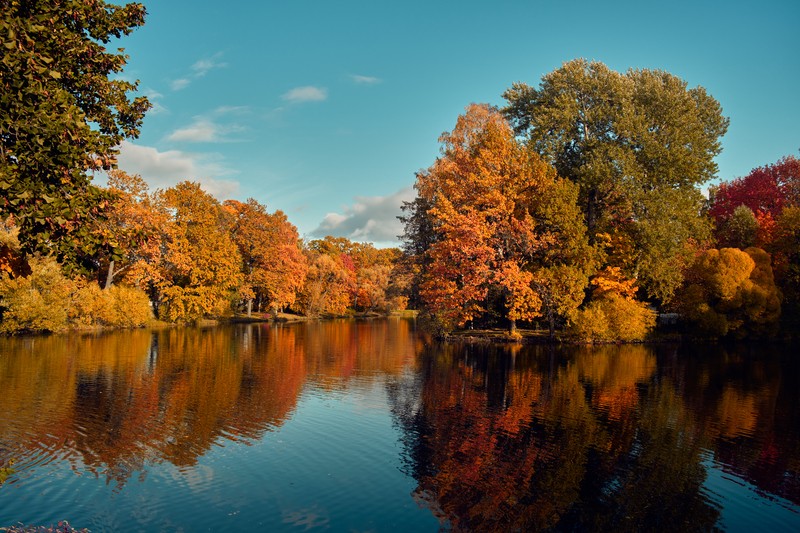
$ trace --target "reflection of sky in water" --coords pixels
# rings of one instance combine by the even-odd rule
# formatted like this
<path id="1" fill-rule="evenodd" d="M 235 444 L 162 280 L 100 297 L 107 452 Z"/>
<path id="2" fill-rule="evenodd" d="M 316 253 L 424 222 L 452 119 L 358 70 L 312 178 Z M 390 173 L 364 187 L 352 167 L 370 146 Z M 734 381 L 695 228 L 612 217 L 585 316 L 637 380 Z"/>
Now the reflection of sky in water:
<path id="1" fill-rule="evenodd" d="M 776 496 L 767 494 L 742 478 L 726 470 L 724 465 L 712 460 L 710 452 L 702 463 L 707 473 L 703 489 L 710 500 L 721 507 L 721 516 L 718 524 L 723 530 L 733 532 L 744 532 L 767 531 L 772 532 L 795 531 L 800 520 L 800 513 L 797 507 L 787 500 Z"/>

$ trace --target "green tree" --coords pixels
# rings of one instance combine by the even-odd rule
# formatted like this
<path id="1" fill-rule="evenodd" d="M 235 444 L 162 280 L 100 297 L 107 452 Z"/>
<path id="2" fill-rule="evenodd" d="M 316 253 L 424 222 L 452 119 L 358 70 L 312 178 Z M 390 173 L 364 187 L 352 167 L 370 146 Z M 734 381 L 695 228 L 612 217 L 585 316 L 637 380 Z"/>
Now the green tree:
<path id="1" fill-rule="evenodd" d="M 602 233 L 626 231 L 637 245 L 630 265 L 624 265 L 629 275 L 638 278 L 650 297 L 668 301 L 680 281 L 677 269 L 669 266 L 685 261 L 684 244 L 690 237 L 700 241 L 708 237 L 708 228 L 700 216 L 702 201 L 698 185 L 714 177 L 718 169 L 714 157 L 721 151 L 720 138 L 727 130 L 728 120 L 722 116 L 719 104 L 701 87 L 688 89 L 686 82 L 666 72 L 658 70 L 631 70 L 624 74 L 617 73 L 601 63 L 577 59 L 544 76 L 539 89 L 517 82 L 503 94 L 509 104 L 503 111 L 511 121 L 517 134 L 527 138 L 531 146 L 558 170 L 559 174 L 577 183 L 591 243 Z"/>
<path id="2" fill-rule="evenodd" d="M 23 252 L 55 253 L 59 258 L 75 266 L 91 269 L 94 255 L 110 251 L 102 233 L 94 230 L 93 220 L 104 217 L 111 199 L 108 193 L 92 185 L 87 170 L 112 169 L 121 140 L 138 136 L 141 121 L 150 104 L 145 97 L 130 98 L 128 93 L 136 90 L 136 84 L 116 77 L 128 60 L 122 49 L 110 53 L 106 48 L 112 40 L 128 34 L 144 22 L 145 7 L 137 2 L 118 7 L 100 0 L 55 1 L 0 0 L 0 187 L 0 218 L 12 216 L 19 229 Z"/>
<path id="3" fill-rule="evenodd" d="M 739 205 L 728 218 L 721 220 L 716 232 L 720 247 L 733 247 L 744 249 L 755 245 L 757 238 L 759 227 L 759 223 L 752 209 L 745 205 Z"/>

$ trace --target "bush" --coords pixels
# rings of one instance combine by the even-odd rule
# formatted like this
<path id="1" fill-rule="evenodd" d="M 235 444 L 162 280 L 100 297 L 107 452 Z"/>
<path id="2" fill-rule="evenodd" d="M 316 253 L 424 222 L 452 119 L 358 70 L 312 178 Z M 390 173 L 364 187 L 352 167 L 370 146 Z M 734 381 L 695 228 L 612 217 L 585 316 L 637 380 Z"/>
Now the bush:
<path id="1" fill-rule="evenodd" d="M 607 293 L 591 302 L 582 310 L 577 311 L 571 330 L 572 334 L 578 339 L 584 342 L 606 342 L 623 341 L 627 342 L 644 340 L 647 335 L 655 326 L 656 318 L 656 313 L 647 307 L 645 303 L 634 300 L 613 292 Z"/>
<path id="2" fill-rule="evenodd" d="M 70 323 L 75 326 L 82 327 L 104 326 L 111 327 L 140 327 L 146 324 L 152 315 L 147 295 L 141 289 L 115 285 L 103 291 L 97 284 L 90 282 L 78 288 L 73 294 L 69 314 Z"/>
<path id="3" fill-rule="evenodd" d="M 67 303 L 74 288 L 74 283 L 63 276 L 59 265 L 53 257 L 32 257 L 29 261 L 31 272 L 28 276 L 11 277 L 7 272 L 0 275 L 0 309 L 2 313 L 2 321 L 0 321 L 0 333 L 38 332 L 60 332 L 67 328 Z"/>

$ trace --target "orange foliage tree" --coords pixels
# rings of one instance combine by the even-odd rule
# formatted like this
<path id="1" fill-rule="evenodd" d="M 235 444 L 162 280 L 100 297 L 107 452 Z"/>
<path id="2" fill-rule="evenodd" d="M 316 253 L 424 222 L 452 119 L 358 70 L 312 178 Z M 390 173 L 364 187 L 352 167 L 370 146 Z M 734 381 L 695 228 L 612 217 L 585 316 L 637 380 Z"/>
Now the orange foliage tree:
<path id="1" fill-rule="evenodd" d="M 416 188 L 429 217 L 431 230 L 437 235 L 424 253 L 426 267 L 420 288 L 420 295 L 426 306 L 448 328 L 461 325 L 484 314 L 491 296 L 498 294 L 513 333 L 517 320 L 532 320 L 542 315 L 544 291 L 536 290 L 549 284 L 548 278 L 541 269 L 554 263 L 546 260 L 550 252 L 561 246 L 560 239 L 570 234 L 570 241 L 583 241 L 588 251 L 584 227 L 578 209 L 547 212 L 557 194 L 578 195 L 572 185 L 558 178 L 553 169 L 515 140 L 512 130 L 500 114 L 490 106 L 473 104 L 458 118 L 454 131 L 441 135 L 442 155 L 430 168 L 417 174 Z M 557 290 L 554 284 L 549 283 L 550 290 Z"/>
<path id="2" fill-rule="evenodd" d="M 265 304 L 274 312 L 294 303 L 297 292 L 301 289 L 308 268 L 306 258 L 299 245 L 299 237 L 296 227 L 289 222 L 283 212 L 268 213 L 265 207 L 251 198 L 245 203 L 227 199 L 224 205 L 232 214 L 234 219 L 231 231 L 242 258 L 242 273 L 245 281 L 240 291 L 246 303 L 247 312 L 250 316 L 254 300 L 258 302 L 258 308 Z"/>

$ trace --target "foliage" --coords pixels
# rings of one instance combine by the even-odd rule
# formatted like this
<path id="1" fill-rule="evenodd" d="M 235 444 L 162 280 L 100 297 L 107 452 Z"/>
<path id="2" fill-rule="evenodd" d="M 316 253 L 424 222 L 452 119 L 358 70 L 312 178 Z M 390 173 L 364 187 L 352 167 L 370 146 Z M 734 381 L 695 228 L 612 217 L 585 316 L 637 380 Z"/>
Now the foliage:
<path id="1" fill-rule="evenodd" d="M 308 250 L 308 269 L 303 289 L 298 300 L 299 309 L 306 315 L 313 317 L 324 315 L 342 315 L 346 314 L 350 300 L 350 294 L 352 290 L 354 274 L 351 262 L 345 261 L 345 256 L 341 254 L 321 253 Z"/>
<path id="2" fill-rule="evenodd" d="M 63 275 L 59 264 L 51 257 L 31 256 L 30 261 L 31 275 L 11 278 L 8 273 L 0 273 L 0 308 L 2 315 L 0 322 L 0 333 L 34 332 L 59 332 L 67 329 L 67 303 L 74 287 L 74 283 Z"/>
<path id="3" fill-rule="evenodd" d="M 219 316 L 229 313 L 242 279 L 241 268 L 241 256 L 229 232 L 232 222 L 229 214 L 216 199 L 201 189 L 200 184 L 185 181 L 163 192 L 164 205 L 172 212 L 167 228 L 168 238 L 163 259 L 163 276 L 160 289 L 160 297 L 166 305 L 165 317 L 172 321 L 184 321 L 210 316 Z"/>
<path id="4" fill-rule="evenodd" d="M 578 339 L 584 342 L 598 342 L 621 341 L 626 342 L 643 340 L 655 325 L 656 313 L 645 304 L 635 299 L 637 288 L 634 280 L 625 278 L 617 267 L 607 267 L 592 280 L 593 290 L 591 302 L 583 309 L 575 312 L 571 330 L 572 334 Z"/>
<path id="5" fill-rule="evenodd" d="M 116 327 L 142 327 L 152 318 L 148 296 L 142 290 L 121 285 L 115 285 L 103 291 L 95 282 L 83 282 L 71 296 L 71 304 L 68 311 L 68 315 L 71 325 L 87 327 L 97 326 Z"/>
<path id="6" fill-rule="evenodd" d="M 733 336 L 739 338 L 747 336 L 764 336 L 773 333 L 781 314 L 780 293 L 775 285 L 769 255 L 760 248 L 749 248 L 743 251 L 733 248 L 708 249 L 699 255 L 687 274 L 687 284 L 681 289 L 678 308 L 691 323 L 703 334 L 713 336 Z"/>
<path id="7" fill-rule="evenodd" d="M 616 264 L 638 279 L 650 297 L 668 302 L 681 280 L 681 267 L 687 260 L 685 244 L 689 239 L 705 240 L 709 229 L 700 216 L 702 199 L 697 186 L 715 176 L 717 166 L 713 159 L 721 150 L 720 139 L 727 129 L 728 120 L 722 116 L 719 104 L 700 87 L 688 89 L 685 82 L 667 72 L 656 70 L 631 70 L 624 74 L 616 73 L 601 63 L 577 59 L 544 76 L 538 89 L 518 82 L 503 94 L 509 104 L 503 111 L 511 121 L 517 134 L 525 136 L 533 149 L 554 165 L 558 173 L 578 184 L 591 243 L 602 233 L 627 232 L 635 245 L 630 264 Z"/>
<path id="8" fill-rule="evenodd" d="M 720 220 L 717 230 L 717 238 L 718 244 L 722 247 L 733 247 L 741 249 L 745 249 L 755 245 L 758 237 L 759 229 L 759 221 L 750 207 L 743 204 L 735 208 L 729 217 Z"/>
<path id="9" fill-rule="evenodd" d="M 777 218 L 784 207 L 790 205 L 800 205 L 800 160 L 792 156 L 781 158 L 777 163 L 753 169 L 747 176 L 720 185 L 711 189 L 709 215 L 719 223 L 732 215 L 738 206 L 746 206 L 759 218 L 768 214 L 771 218 Z"/>
<path id="10" fill-rule="evenodd" d="M 570 262 L 579 268 L 590 253 L 580 212 L 573 207 L 577 190 L 556 176 L 554 170 L 516 141 L 509 126 L 496 110 L 486 105 L 471 105 L 458 120 L 454 129 L 440 137 L 442 156 L 428 169 L 417 174 L 416 188 L 420 199 L 406 208 L 413 212 L 406 218 L 405 248 L 421 256 L 411 262 L 421 276 L 420 297 L 431 314 L 439 315 L 438 324 L 459 326 L 486 313 L 493 294 L 499 294 L 503 313 L 513 329 L 517 320 L 530 320 L 541 316 L 544 296 L 549 311 L 555 314 L 574 298 L 561 294 L 562 289 L 574 295 L 574 290 L 551 283 L 544 268 Z"/>
<path id="11" fill-rule="evenodd" d="M 774 273 L 776 282 L 783 294 L 783 315 L 791 320 L 800 319 L 800 206 L 790 206 L 783 209 L 777 221 L 775 236 L 771 249 L 772 253 Z"/>
<path id="12" fill-rule="evenodd" d="M 128 93 L 136 90 L 136 84 L 118 77 L 128 59 L 121 50 L 110 52 L 106 48 L 112 40 L 128 34 L 144 22 L 145 7 L 136 3 L 118 6 L 95 0 L 80 2 L 0 0 L 0 46 L 3 51 L 0 65 L 0 217 L 13 216 L 19 229 L 23 252 L 53 253 L 70 266 L 92 270 L 94 256 L 99 253 L 114 254 L 114 250 L 94 228 L 94 222 L 105 217 L 111 199 L 107 193 L 92 185 L 87 170 L 112 169 L 122 139 L 137 137 L 142 119 L 150 104 L 145 97 L 129 98 Z"/>
<path id="13" fill-rule="evenodd" d="M 4 273 L 14 277 L 20 275 L 30 275 L 30 268 L 21 251 L 18 238 L 19 230 L 9 219 L 4 222 L 0 223 L 0 274 Z"/>
<path id="14" fill-rule="evenodd" d="M 138 175 L 132 175 L 120 170 L 113 170 L 108 172 L 108 190 L 113 198 L 112 208 L 107 221 L 99 225 L 107 239 L 118 251 L 120 255 L 106 257 L 107 269 L 104 279 L 104 288 L 109 288 L 117 278 L 126 277 L 131 283 L 137 283 L 153 271 L 152 267 L 160 261 L 163 240 L 162 233 L 167 221 L 167 213 L 158 194 L 150 193 L 147 183 Z"/>
<path id="15" fill-rule="evenodd" d="M 299 245 L 299 236 L 296 228 L 287 219 L 283 212 L 277 211 L 273 214 L 267 213 L 266 207 L 250 198 L 246 203 L 230 200 L 226 201 L 224 205 L 233 214 L 234 220 L 231 230 L 233 238 L 242 257 L 242 272 L 248 297 L 246 301 L 249 314 L 254 299 L 275 311 L 293 304 L 306 276 L 307 268 L 306 258 Z"/>

